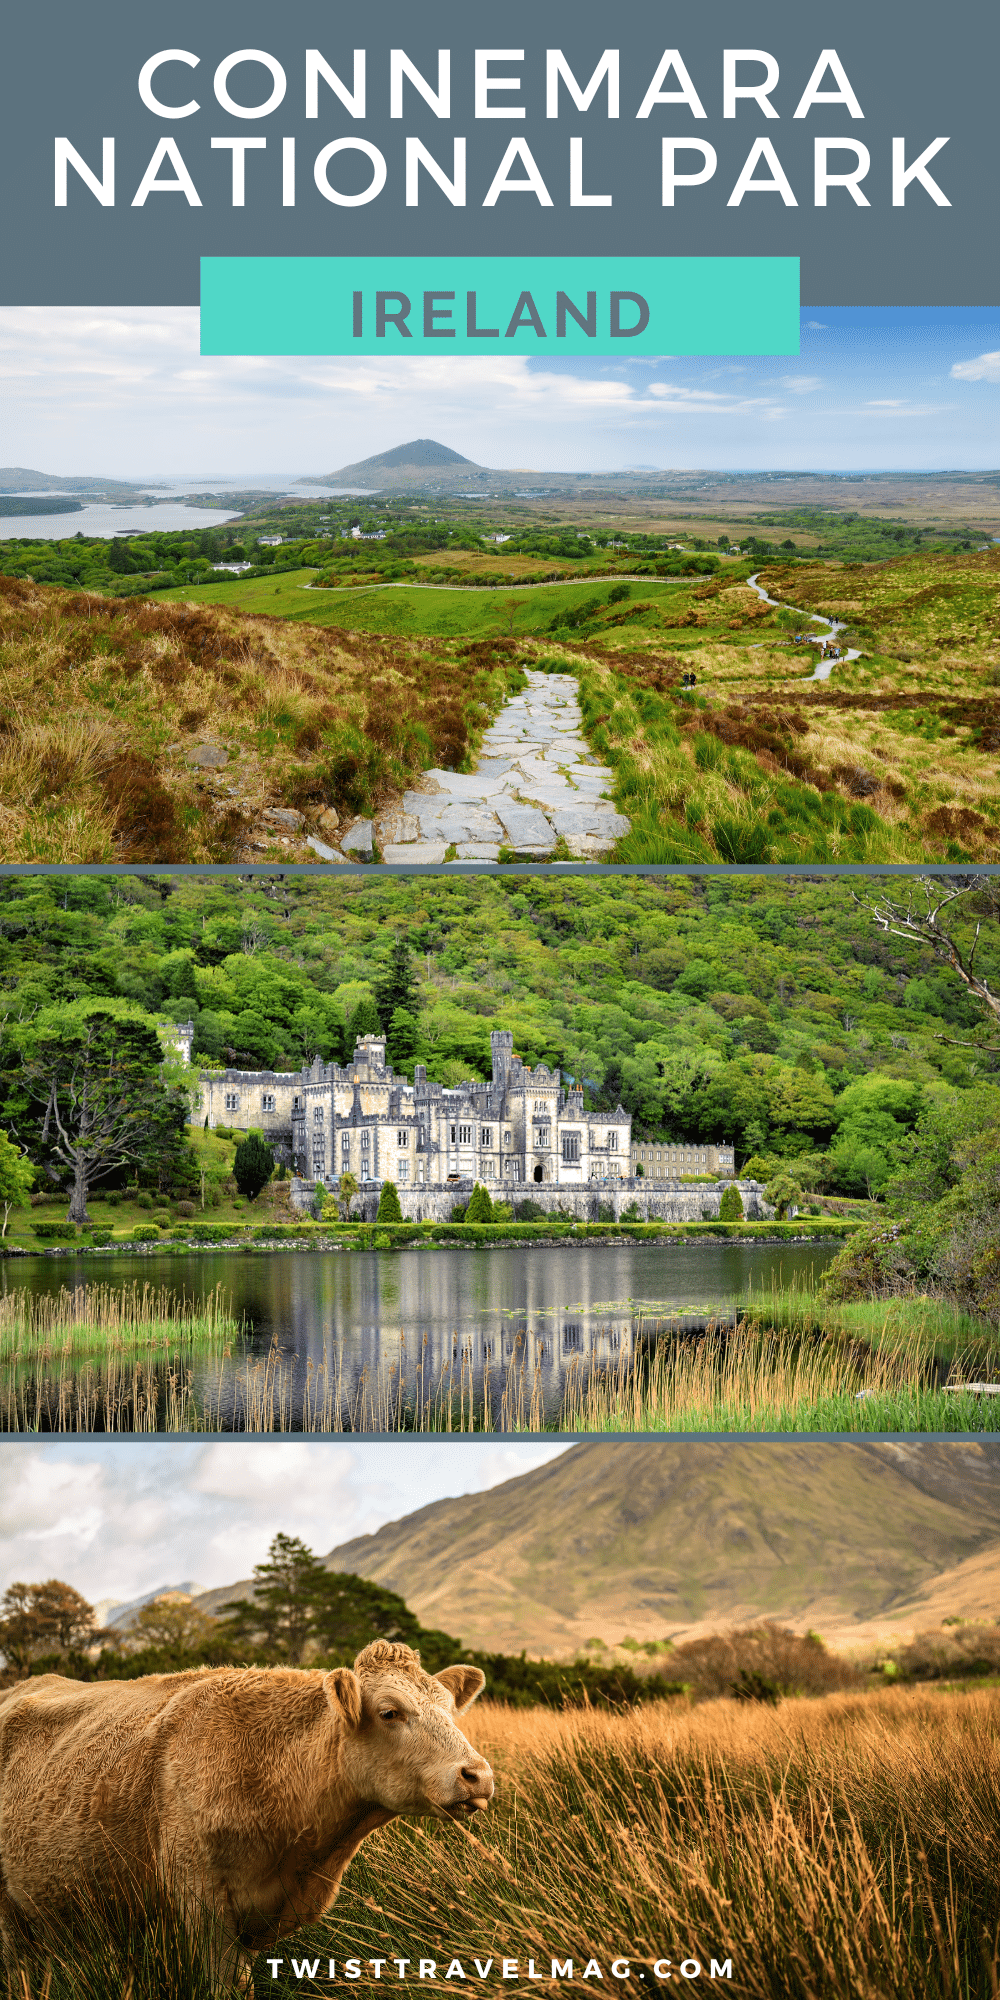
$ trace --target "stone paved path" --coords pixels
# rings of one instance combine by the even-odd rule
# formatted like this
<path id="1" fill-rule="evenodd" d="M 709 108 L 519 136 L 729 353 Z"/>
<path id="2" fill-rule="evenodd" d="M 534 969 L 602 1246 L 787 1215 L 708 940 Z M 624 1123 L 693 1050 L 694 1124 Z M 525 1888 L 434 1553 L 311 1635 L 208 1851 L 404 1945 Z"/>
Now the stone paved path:
<path id="1" fill-rule="evenodd" d="M 436 769 L 427 772 L 423 789 L 405 793 L 402 810 L 378 822 L 379 844 L 386 863 L 444 863 L 447 847 L 455 845 L 457 861 L 498 862 L 501 846 L 526 859 L 545 860 L 551 856 L 561 835 L 572 858 L 597 860 L 607 855 L 616 840 L 629 831 L 630 820 L 616 811 L 609 796 L 613 783 L 613 771 L 596 762 L 584 738 L 575 680 L 570 676 L 527 671 L 527 688 L 510 700 L 484 736 L 478 767 L 471 775 Z"/>

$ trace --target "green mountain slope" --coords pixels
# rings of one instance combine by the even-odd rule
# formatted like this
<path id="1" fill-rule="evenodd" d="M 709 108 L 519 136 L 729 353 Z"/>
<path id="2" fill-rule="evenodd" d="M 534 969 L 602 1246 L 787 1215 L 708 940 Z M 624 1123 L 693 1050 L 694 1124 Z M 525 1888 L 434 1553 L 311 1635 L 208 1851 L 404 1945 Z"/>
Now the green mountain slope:
<path id="1" fill-rule="evenodd" d="M 696 1621 L 717 1624 L 754 1616 L 800 1617 L 821 1605 L 825 1613 L 867 1619 L 910 1597 L 929 1579 L 999 1538 L 1000 1452 L 960 1444 L 911 1447 L 921 1484 L 889 1447 L 807 1443 L 740 1446 L 696 1441 L 670 1446 L 632 1441 L 582 1444 L 542 1469 L 480 1495 L 445 1501 L 330 1551 L 329 1568 L 353 1572 L 404 1593 L 424 1623 L 459 1633 L 466 1643 L 515 1651 L 584 1643 L 588 1637 L 661 1636 Z"/>
<path id="2" fill-rule="evenodd" d="M 467 1645 L 490 1650 L 567 1653 L 597 1636 L 610 1646 L 626 1635 L 657 1639 L 699 1622 L 718 1626 L 759 1616 L 821 1619 L 828 1624 L 871 1620 L 907 1602 L 950 1569 L 993 1547 L 1000 1564 L 1000 1446 L 922 1443 L 905 1446 L 772 1442 L 758 1444 L 620 1441 L 580 1443 L 537 1471 L 510 1480 L 488 1492 L 441 1501 L 331 1550 L 324 1560 L 331 1570 L 360 1575 L 402 1595 L 425 1625 L 459 1634 Z M 250 1589 L 246 1581 L 201 1600 L 208 1610 Z"/>

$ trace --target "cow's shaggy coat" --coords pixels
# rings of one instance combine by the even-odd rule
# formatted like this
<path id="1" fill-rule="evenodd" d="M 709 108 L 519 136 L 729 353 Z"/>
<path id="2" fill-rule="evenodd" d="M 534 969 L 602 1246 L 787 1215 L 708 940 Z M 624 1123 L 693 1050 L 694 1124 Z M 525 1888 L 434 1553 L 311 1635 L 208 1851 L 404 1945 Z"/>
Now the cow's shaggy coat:
<path id="1" fill-rule="evenodd" d="M 0 1929 L 7 1950 L 60 1920 L 89 1895 L 134 1901 L 167 1889 L 194 1930 L 208 1924 L 221 1939 L 228 1975 L 247 1986 L 251 1953 L 320 1916 L 334 1901 L 346 1866 L 368 1832 L 400 1815 L 458 1816 L 486 1806 L 493 1792 L 492 1772 L 455 1723 L 485 1685 L 480 1670 L 459 1664 L 430 1677 L 409 1648 L 379 1640 L 358 1655 L 353 1670 L 211 1669 L 86 1685 L 51 1674 L 16 1686 L 0 1698 Z"/>

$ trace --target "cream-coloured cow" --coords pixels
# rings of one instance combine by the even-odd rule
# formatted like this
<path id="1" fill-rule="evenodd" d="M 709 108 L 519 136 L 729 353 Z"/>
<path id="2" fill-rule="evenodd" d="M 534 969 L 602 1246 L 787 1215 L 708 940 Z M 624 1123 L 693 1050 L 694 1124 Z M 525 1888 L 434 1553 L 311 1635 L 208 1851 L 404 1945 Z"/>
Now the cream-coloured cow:
<path id="1" fill-rule="evenodd" d="M 220 1972 L 248 1991 L 252 1954 L 322 1914 L 335 1900 L 346 1866 L 367 1834 L 401 1814 L 458 1817 L 486 1807 L 493 1793 L 492 1771 L 455 1723 L 483 1690 L 483 1673 L 468 1665 L 452 1665 L 431 1678 L 408 1647 L 377 1640 L 358 1655 L 353 1670 L 211 1669 L 86 1685 L 51 1674 L 19 1685 L 0 1697 L 0 1931 L 8 1947 L 59 1921 L 87 1891 L 133 1898 L 165 1885 L 196 1932 L 208 1926 L 221 1941 Z"/>

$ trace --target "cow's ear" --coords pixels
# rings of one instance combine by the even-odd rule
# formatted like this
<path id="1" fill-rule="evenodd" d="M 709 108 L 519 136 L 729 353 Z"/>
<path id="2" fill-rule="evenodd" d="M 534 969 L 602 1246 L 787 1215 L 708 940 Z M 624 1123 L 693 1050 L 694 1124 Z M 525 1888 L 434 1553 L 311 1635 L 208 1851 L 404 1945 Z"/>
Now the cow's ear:
<path id="1" fill-rule="evenodd" d="M 360 1682 L 352 1669 L 340 1667 L 327 1673 L 324 1680 L 324 1689 L 331 1707 L 338 1709 L 349 1724 L 354 1727 L 359 1726 L 362 1718 L 362 1702 Z"/>
<path id="2" fill-rule="evenodd" d="M 470 1707 L 485 1687 L 485 1676 L 481 1670 L 470 1665 L 457 1664 L 443 1669 L 435 1677 L 453 1697 L 458 1712 L 463 1713 Z"/>

